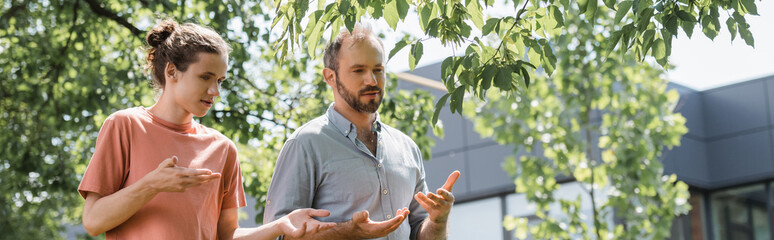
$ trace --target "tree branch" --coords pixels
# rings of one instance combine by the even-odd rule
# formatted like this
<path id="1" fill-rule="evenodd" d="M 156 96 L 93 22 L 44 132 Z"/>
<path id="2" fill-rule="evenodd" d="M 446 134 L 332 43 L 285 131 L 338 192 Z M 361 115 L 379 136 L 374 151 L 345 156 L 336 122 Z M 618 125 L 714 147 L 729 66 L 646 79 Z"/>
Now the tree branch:
<path id="1" fill-rule="evenodd" d="M 524 5 L 522 7 L 519 11 L 516 18 L 515 17 L 514 23 L 511 27 L 507 32 L 511 32 L 515 27 L 521 19 L 522 14 L 525 12 L 526 6 L 529 1 L 525 1 Z M 486 61 L 483 65 L 487 64 L 495 58 L 500 51 L 499 51 L 501 47 L 503 47 L 505 41 L 501 39 L 501 41 L 492 57 Z M 530 61 L 532 60 L 531 58 Z"/>
<path id="2" fill-rule="evenodd" d="M 144 31 L 137 28 L 137 27 L 130 23 L 125 19 L 119 16 L 115 13 L 107 9 L 102 7 L 96 0 L 82 0 L 87 3 L 92 11 L 98 15 L 105 17 L 114 21 L 130 30 L 132 33 L 134 35 L 141 38 L 143 37 Z"/>

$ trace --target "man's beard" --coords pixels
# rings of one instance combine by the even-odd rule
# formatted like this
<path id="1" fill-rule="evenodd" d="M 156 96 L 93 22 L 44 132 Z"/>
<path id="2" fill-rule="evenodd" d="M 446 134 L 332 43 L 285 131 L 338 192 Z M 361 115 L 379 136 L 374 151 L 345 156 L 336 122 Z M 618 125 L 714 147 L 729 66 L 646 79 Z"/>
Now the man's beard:
<path id="1" fill-rule="evenodd" d="M 337 74 L 336 75 L 336 81 L 337 89 L 338 93 L 342 96 L 349 106 L 356 111 L 364 113 L 375 113 L 378 109 L 381 103 L 383 97 L 382 90 L 376 86 L 369 86 L 365 88 L 360 90 L 356 96 L 352 95 L 341 83 Z M 375 99 L 372 99 L 365 103 L 362 103 L 358 98 L 362 93 L 367 92 L 371 92 L 373 91 L 377 91 L 379 96 Z"/>

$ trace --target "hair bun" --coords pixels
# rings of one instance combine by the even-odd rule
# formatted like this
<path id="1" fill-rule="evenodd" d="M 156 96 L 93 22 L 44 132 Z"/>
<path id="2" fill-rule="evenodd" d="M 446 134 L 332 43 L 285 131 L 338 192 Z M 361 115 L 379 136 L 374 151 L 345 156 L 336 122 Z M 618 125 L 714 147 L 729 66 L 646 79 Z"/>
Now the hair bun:
<path id="1" fill-rule="evenodd" d="M 177 27 L 177 23 L 171 20 L 164 20 L 151 30 L 146 37 L 146 41 L 150 46 L 155 48 L 159 46 L 174 32 Z"/>

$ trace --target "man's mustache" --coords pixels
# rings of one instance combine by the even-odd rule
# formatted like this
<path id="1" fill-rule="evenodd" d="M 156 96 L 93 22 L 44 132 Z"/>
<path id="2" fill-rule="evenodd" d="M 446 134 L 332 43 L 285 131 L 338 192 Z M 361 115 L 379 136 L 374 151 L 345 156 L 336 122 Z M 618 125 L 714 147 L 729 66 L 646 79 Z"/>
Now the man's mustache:
<path id="1" fill-rule="evenodd" d="M 381 92 L 383 91 L 379 88 L 375 86 L 369 86 L 359 91 L 360 96 L 361 95 L 367 92 L 371 92 L 375 91 L 379 94 L 383 93 Z"/>

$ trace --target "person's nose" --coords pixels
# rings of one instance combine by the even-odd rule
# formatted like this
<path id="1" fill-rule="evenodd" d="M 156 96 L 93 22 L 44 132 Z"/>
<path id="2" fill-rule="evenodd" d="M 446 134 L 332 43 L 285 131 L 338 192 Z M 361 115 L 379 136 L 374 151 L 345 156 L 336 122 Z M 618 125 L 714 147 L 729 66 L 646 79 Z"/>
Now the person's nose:
<path id="1" fill-rule="evenodd" d="M 216 80 L 215 83 L 211 85 L 208 89 L 208 94 L 215 97 L 219 97 L 220 84 L 216 83 L 218 82 Z"/>
<path id="2" fill-rule="evenodd" d="M 367 74 L 366 78 L 364 82 L 364 85 L 371 86 L 375 86 L 377 83 L 377 77 L 376 75 L 373 71 L 368 74 Z"/>

